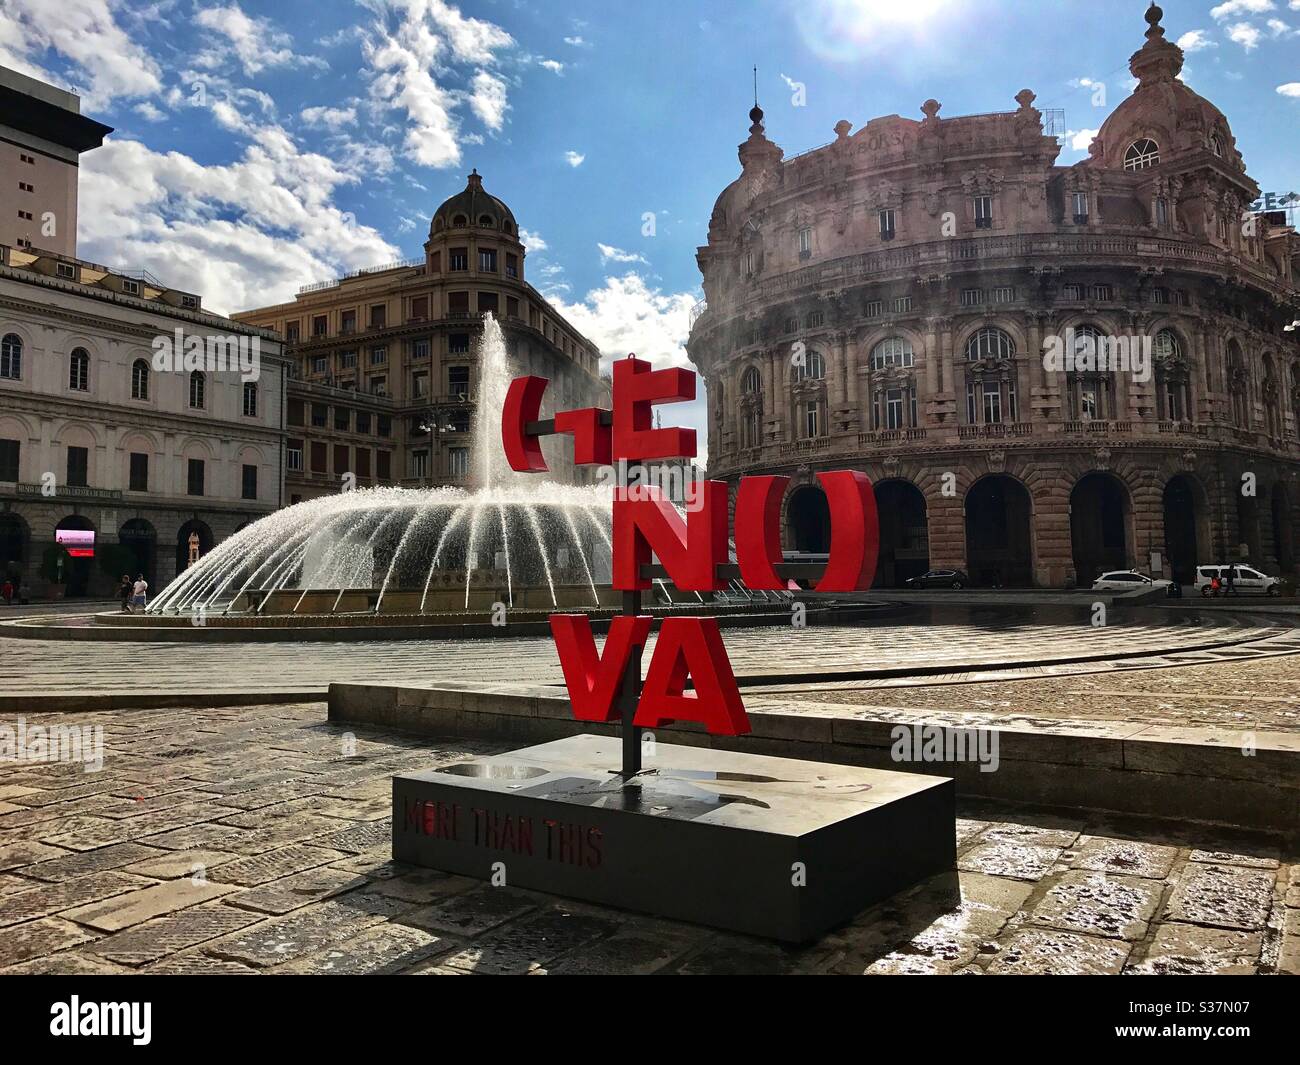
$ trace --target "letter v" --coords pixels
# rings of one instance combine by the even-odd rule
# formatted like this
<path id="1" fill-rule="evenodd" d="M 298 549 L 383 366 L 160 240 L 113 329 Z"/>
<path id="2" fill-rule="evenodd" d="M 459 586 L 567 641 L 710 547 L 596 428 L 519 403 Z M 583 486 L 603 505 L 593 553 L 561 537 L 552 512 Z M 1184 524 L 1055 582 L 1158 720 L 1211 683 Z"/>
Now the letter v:
<path id="1" fill-rule="evenodd" d="M 618 616 L 612 619 L 603 654 L 598 656 L 588 616 L 584 614 L 572 615 L 554 614 L 548 618 L 559 655 L 574 715 L 578 720 L 604 722 L 617 720 L 615 704 L 633 647 L 645 646 L 653 619 L 648 616 Z"/>

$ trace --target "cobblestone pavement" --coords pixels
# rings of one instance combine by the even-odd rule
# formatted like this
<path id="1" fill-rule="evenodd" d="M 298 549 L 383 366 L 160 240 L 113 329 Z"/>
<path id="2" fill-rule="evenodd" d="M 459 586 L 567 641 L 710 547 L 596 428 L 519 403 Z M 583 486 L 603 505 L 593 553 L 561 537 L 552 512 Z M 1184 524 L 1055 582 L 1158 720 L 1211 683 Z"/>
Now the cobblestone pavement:
<path id="1" fill-rule="evenodd" d="M 809 685 L 794 689 L 746 694 L 746 703 L 754 708 L 776 704 L 792 710 L 806 704 L 843 704 L 887 716 L 892 711 L 960 714 L 971 724 L 996 723 L 1006 726 L 1050 720 L 1100 720 L 1300 732 L 1300 654 L 1170 668 L 1038 677 L 983 683 L 929 684 L 913 679 L 899 686 L 869 686 L 863 682 L 842 682 L 833 686 Z"/>
<path id="2" fill-rule="evenodd" d="M 448 763 L 497 747 L 426 741 L 381 731 L 331 726 L 318 703 L 207 710 L 141 710 L 29 717 L 26 724 L 103 725 L 107 757 L 97 774 L 69 764 L 0 764 L 0 971 L 7 973 L 609 973 L 930 972 L 1037 973 L 1300 972 L 1300 865 L 1259 838 L 1195 828 L 1087 818 L 1059 820 L 1028 812 L 965 807 L 959 823 L 959 872 L 930 880 L 865 913 L 816 944 L 799 949 L 394 864 L 389 859 L 390 773 Z"/>
<path id="3" fill-rule="evenodd" d="M 81 642 L 5 639 L 0 628 L 0 693 L 8 695 L 227 691 L 324 693 L 330 682 L 380 682 L 414 686 L 483 675 L 525 683 L 564 683 L 550 637 L 476 640 L 385 641 L 353 643 L 241 643 Z M 1184 617 L 1163 618 L 1164 624 L 1128 619 L 1095 630 L 1085 622 L 1066 626 L 984 610 L 976 620 L 939 624 L 916 623 L 802 628 L 787 627 L 729 630 L 726 636 L 728 652 L 738 675 L 800 670 L 814 660 L 819 672 L 890 667 L 985 664 L 994 667 L 1006 661 L 1173 650 L 1216 640 L 1256 641 L 1268 634 L 1289 631 L 1248 615 L 1221 620 L 1215 628 Z M 501 676 L 500 662 L 509 656 L 509 677 Z"/>

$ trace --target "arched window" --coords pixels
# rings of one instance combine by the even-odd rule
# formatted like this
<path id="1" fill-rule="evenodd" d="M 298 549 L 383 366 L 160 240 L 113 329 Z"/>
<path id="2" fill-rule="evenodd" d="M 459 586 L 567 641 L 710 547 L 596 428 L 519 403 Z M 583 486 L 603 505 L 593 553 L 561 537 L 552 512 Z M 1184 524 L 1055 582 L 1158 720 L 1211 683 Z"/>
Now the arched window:
<path id="1" fill-rule="evenodd" d="M 1261 391 L 1264 404 L 1267 434 L 1272 438 L 1281 438 L 1283 421 L 1281 403 L 1281 388 L 1278 381 L 1275 363 L 1271 355 L 1265 355 L 1263 359 L 1263 381 Z"/>
<path id="2" fill-rule="evenodd" d="M 484 214 L 480 216 L 478 224 L 483 227 L 487 227 L 491 228 L 494 227 L 494 222 L 491 216 L 487 214 Z"/>
<path id="3" fill-rule="evenodd" d="M 149 400 L 149 380 L 150 368 L 146 360 L 138 359 L 133 362 L 131 381 L 131 398 L 138 400 Z"/>
<path id="4" fill-rule="evenodd" d="M 760 371 L 755 367 L 750 367 L 745 372 L 742 379 L 742 392 L 746 394 L 756 394 L 761 393 L 762 387 Z"/>
<path id="5" fill-rule="evenodd" d="M 1224 141 L 1218 134 L 1211 135 L 1209 144 L 1211 152 L 1216 156 L 1221 158 L 1225 155 Z"/>
<path id="6" fill-rule="evenodd" d="M 1015 345 L 1013 339 L 1004 331 L 995 327 L 985 327 L 971 336 L 966 345 L 966 359 L 972 362 L 1005 360 L 1015 355 Z"/>
<path id="7" fill-rule="evenodd" d="M 467 216 L 459 214 L 452 218 L 452 226 L 458 228 L 467 226 Z"/>
<path id="8" fill-rule="evenodd" d="M 910 341 L 902 337 L 890 337 L 878 343 L 872 351 L 870 363 L 872 370 L 880 370 L 888 366 L 910 367 L 914 366 L 914 352 Z"/>
<path id="9" fill-rule="evenodd" d="M 1227 385 L 1231 397 L 1233 424 L 1239 428 L 1250 429 L 1249 399 L 1250 391 L 1250 378 L 1239 343 L 1235 339 L 1229 341 L 1227 347 Z"/>
<path id="10" fill-rule="evenodd" d="M 23 345 L 22 340 L 17 334 L 8 333 L 0 341 L 0 378 L 20 380 L 22 375 L 22 359 Z"/>
<path id="11" fill-rule="evenodd" d="M 1082 325 L 1073 329 L 1074 345 L 1072 367 L 1067 374 L 1067 385 L 1070 419 L 1081 421 L 1111 420 L 1115 412 L 1115 381 L 1110 360 L 1110 347 L 1100 331 L 1094 325 Z"/>
<path id="12" fill-rule="evenodd" d="M 249 417 L 256 417 L 257 413 L 258 391 L 257 384 L 253 382 L 245 382 L 243 388 L 243 398 L 242 407 L 244 416 Z"/>
<path id="13" fill-rule="evenodd" d="M 513 235 L 514 233 L 514 227 L 512 223 L 507 220 L 502 222 L 502 228 L 505 233 Z"/>
<path id="14" fill-rule="evenodd" d="M 206 380 L 203 373 L 196 370 L 191 373 L 189 381 L 189 407 L 202 410 L 205 406 Z"/>
<path id="15" fill-rule="evenodd" d="M 69 389 L 77 391 L 88 391 L 88 385 L 90 361 L 88 352 L 83 348 L 77 347 L 71 353 L 69 359 Z"/>
<path id="16" fill-rule="evenodd" d="M 762 422 L 763 412 L 762 379 L 758 368 L 750 366 L 742 375 L 741 388 L 741 436 L 740 447 L 745 448 L 752 448 L 760 446 L 762 442 Z"/>
<path id="17" fill-rule="evenodd" d="M 825 376 L 824 359 L 820 352 L 810 350 L 806 352 L 801 364 L 796 366 L 796 378 L 801 381 L 808 380 L 823 380 Z"/>
<path id="18" fill-rule="evenodd" d="M 1155 141 L 1148 139 L 1139 139 L 1131 144 L 1126 151 L 1123 164 L 1126 171 L 1137 171 L 1156 166 L 1160 161 L 1159 148 Z"/>

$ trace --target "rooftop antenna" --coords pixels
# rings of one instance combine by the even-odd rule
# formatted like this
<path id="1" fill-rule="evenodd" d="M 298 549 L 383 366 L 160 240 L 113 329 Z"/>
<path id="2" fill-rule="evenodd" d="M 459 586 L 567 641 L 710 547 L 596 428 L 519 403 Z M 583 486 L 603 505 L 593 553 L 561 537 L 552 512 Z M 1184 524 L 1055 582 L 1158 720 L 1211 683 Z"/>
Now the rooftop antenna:
<path id="1" fill-rule="evenodd" d="M 757 84 L 757 68 L 756 64 L 753 68 L 754 100 L 754 105 L 756 109 L 758 107 Z"/>

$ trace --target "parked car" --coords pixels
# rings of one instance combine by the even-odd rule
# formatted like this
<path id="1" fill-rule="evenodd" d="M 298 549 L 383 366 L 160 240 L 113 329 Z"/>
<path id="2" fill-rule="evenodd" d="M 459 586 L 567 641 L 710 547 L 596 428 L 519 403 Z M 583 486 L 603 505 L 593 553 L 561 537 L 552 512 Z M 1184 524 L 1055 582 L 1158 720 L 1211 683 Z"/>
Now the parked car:
<path id="1" fill-rule="evenodd" d="M 1125 591 L 1166 589 L 1172 582 L 1164 578 L 1154 579 L 1135 570 L 1113 571 L 1102 573 L 1092 584 L 1092 590 L 1101 591 Z"/>
<path id="2" fill-rule="evenodd" d="M 942 569 L 928 571 L 921 575 L 907 579 L 905 583 L 909 588 L 918 589 L 937 587 L 960 589 L 970 585 L 970 580 L 967 574 L 959 570 Z"/>
<path id="3" fill-rule="evenodd" d="M 1240 564 L 1197 566 L 1195 586 L 1202 596 L 1208 597 L 1212 594 L 1211 581 L 1216 575 L 1220 580 L 1220 594 L 1227 593 L 1227 583 L 1229 571 L 1233 572 L 1233 586 L 1235 591 L 1242 594 L 1259 594 L 1276 596 L 1281 594 L 1281 578 L 1268 576 L 1248 565 Z"/>

